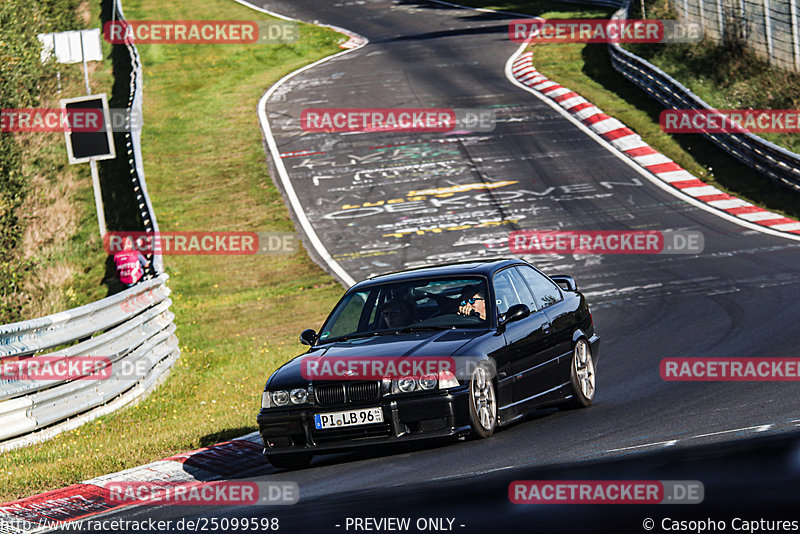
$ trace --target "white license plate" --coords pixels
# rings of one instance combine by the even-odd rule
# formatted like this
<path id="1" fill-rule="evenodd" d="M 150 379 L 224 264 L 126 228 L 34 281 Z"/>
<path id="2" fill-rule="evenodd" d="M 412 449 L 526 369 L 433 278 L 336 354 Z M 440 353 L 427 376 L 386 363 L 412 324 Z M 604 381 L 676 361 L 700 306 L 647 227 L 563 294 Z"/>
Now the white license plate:
<path id="1" fill-rule="evenodd" d="M 349 426 L 356 426 L 383 422 L 383 413 L 380 407 L 374 408 L 360 409 L 318 414 L 314 415 L 315 425 L 315 429 L 331 429 Z"/>

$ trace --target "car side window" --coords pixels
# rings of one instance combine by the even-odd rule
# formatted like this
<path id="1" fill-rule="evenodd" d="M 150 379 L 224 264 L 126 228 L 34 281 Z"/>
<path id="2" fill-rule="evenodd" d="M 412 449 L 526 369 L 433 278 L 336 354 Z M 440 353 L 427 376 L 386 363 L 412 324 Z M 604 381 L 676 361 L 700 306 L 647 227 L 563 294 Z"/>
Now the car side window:
<path id="1" fill-rule="evenodd" d="M 512 306 L 519 303 L 526 304 L 533 312 L 537 309 L 534 298 L 523 280 L 517 272 L 513 268 L 501 271 L 494 276 L 494 285 L 497 308 L 499 314 L 504 314 Z"/>
<path id="2" fill-rule="evenodd" d="M 556 284 L 529 266 L 518 266 L 516 268 L 520 273 L 534 294 L 539 309 L 545 308 L 561 300 L 562 296 L 560 290 Z"/>

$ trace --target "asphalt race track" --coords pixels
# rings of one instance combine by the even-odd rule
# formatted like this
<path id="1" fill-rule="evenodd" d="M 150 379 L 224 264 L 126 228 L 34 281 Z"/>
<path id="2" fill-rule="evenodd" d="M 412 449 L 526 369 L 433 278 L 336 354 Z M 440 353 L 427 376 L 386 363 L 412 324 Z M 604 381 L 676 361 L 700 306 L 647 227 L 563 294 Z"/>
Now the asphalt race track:
<path id="1" fill-rule="evenodd" d="M 700 209 L 659 188 L 538 99 L 511 84 L 504 74 L 505 63 L 519 46 L 508 39 L 506 16 L 453 8 L 422 1 L 358 0 L 260 0 L 263 8 L 298 19 L 340 26 L 370 39 L 368 45 L 304 71 L 283 84 L 267 101 L 266 111 L 281 158 L 307 218 L 334 261 L 356 281 L 377 273 L 436 262 L 509 254 L 505 241 L 511 230 L 692 230 L 704 233 L 706 247 L 701 254 L 525 256 L 549 274 L 572 274 L 589 300 L 601 340 L 597 396 L 591 409 L 566 412 L 547 411 L 501 431 L 489 440 L 436 442 L 316 457 L 310 468 L 284 473 L 267 466 L 243 475 L 261 480 L 293 480 L 300 485 L 301 503 L 292 507 L 261 509 L 224 508 L 197 510 L 180 507 L 123 509 L 107 517 L 284 516 L 284 532 L 345 532 L 344 516 L 390 515 L 393 510 L 455 516 L 457 533 L 489 529 L 488 513 L 499 525 L 524 524 L 529 532 L 592 527 L 587 518 L 605 515 L 626 525 L 620 532 L 642 532 L 640 508 L 568 507 L 522 512 L 504 494 L 510 481 L 527 477 L 632 479 L 645 478 L 704 480 L 709 511 L 735 513 L 736 491 L 749 489 L 761 498 L 747 498 L 753 512 L 800 501 L 796 472 L 799 456 L 789 440 L 800 421 L 797 382 L 663 382 L 658 363 L 665 357 L 797 357 L 800 310 L 800 243 L 740 226 Z M 497 121 L 495 131 L 436 133 L 305 133 L 300 128 L 301 111 L 308 108 L 399 108 L 477 108 L 494 110 Z M 669 513 L 699 513 L 703 505 L 670 508 Z M 788 490 L 769 494 L 774 480 Z M 651 513 L 666 515 L 664 506 Z"/>

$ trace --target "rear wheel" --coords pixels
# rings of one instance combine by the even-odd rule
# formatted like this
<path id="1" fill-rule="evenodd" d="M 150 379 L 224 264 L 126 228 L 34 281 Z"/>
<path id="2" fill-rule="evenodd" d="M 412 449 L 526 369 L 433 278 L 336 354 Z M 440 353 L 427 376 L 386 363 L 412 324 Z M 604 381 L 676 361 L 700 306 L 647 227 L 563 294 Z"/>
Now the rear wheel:
<path id="1" fill-rule="evenodd" d="M 495 389 L 491 376 L 483 366 L 477 366 L 473 372 L 471 377 L 469 389 L 469 410 L 471 427 L 475 436 L 482 438 L 489 438 L 493 433 L 497 423 L 497 409 Z"/>
<path id="2" fill-rule="evenodd" d="M 309 453 L 288 453 L 290 454 L 267 455 L 267 458 L 274 467 L 281 469 L 287 469 L 289 470 L 300 469 L 308 466 L 312 460 L 313 454 Z"/>
<path id="3" fill-rule="evenodd" d="M 572 359 L 570 365 L 570 387 L 572 398 L 561 407 L 568 409 L 573 408 L 587 407 L 592 404 L 596 389 L 595 369 L 590 346 L 586 339 L 582 338 L 575 343 Z"/>

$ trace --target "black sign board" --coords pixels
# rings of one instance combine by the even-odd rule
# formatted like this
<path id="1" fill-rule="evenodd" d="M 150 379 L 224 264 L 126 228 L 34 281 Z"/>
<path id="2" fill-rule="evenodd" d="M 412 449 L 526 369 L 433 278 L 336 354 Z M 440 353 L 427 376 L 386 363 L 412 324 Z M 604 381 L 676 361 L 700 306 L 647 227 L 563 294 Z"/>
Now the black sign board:
<path id="1" fill-rule="evenodd" d="M 90 96 L 60 100 L 62 108 L 66 110 L 66 119 L 69 123 L 70 127 L 66 134 L 68 156 L 71 164 L 85 162 L 91 159 L 112 159 L 116 157 L 111 125 L 109 118 L 108 102 L 105 93 Z"/>

